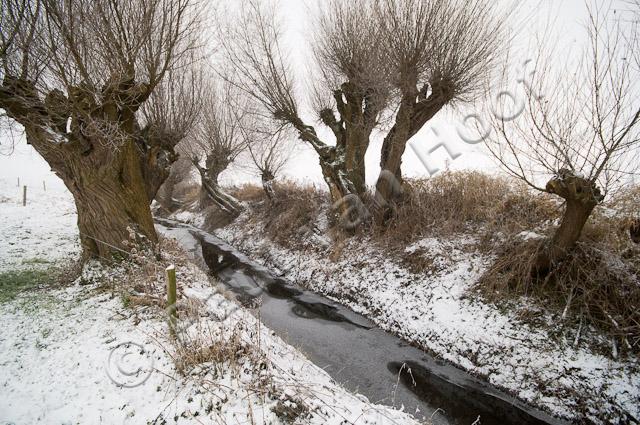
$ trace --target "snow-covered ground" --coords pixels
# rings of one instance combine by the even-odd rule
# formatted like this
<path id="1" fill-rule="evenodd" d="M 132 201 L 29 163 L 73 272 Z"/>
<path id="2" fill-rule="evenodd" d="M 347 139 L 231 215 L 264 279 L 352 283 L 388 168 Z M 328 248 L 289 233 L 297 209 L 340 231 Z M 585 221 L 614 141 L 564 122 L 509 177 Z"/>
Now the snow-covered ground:
<path id="1" fill-rule="evenodd" d="M 468 238 L 453 240 L 424 239 L 406 249 L 406 256 L 419 256 L 433 265 L 431 274 L 414 274 L 401 261 L 391 258 L 371 243 L 356 238 L 346 241 L 336 259 L 331 260 L 333 247 L 326 236 L 326 224 L 316 223 L 317 232 L 308 237 L 308 249 L 300 251 L 285 249 L 266 238 L 261 223 L 253 223 L 244 216 L 230 226 L 217 230 L 217 235 L 291 280 L 329 297 L 372 319 L 377 325 L 423 347 L 438 356 L 485 379 L 529 403 L 557 415 L 579 422 L 626 424 L 640 422 L 640 365 L 637 358 L 616 360 L 591 351 L 584 342 L 585 329 L 575 345 L 575 330 L 570 330 L 559 336 L 547 328 L 529 325 L 518 319 L 515 311 L 507 311 L 481 301 L 469 290 L 490 263 L 490 257 L 460 249 L 473 241 Z"/>
<path id="2" fill-rule="evenodd" d="M 62 185 L 50 184 L 46 188 L 41 181 L 27 187 L 27 206 L 22 205 L 24 178 L 19 188 L 16 181 L 0 177 L 0 270 L 11 268 L 24 268 L 36 265 L 48 265 L 71 258 L 76 258 L 80 251 L 76 227 L 77 216 L 73 199 Z"/>
<path id="3" fill-rule="evenodd" d="M 200 306 L 195 316 L 188 320 L 180 333 L 184 346 L 209 349 L 225 335 L 232 333 L 251 354 L 239 354 L 235 364 L 202 363 L 185 376 L 176 372 L 175 357 L 180 345 L 168 338 L 165 318 L 152 307 L 131 307 L 112 291 L 99 288 L 106 281 L 126 280 L 129 276 L 97 267 L 87 268 L 75 284 L 65 287 L 42 287 L 20 294 L 16 299 L 0 304 L 0 354 L 0 424 L 104 424 L 225 423 L 404 424 L 417 423 L 407 414 L 370 403 L 363 396 L 351 394 L 331 380 L 328 375 L 262 325 L 246 310 L 238 308 L 213 286 L 209 278 L 192 264 L 181 262 L 182 302 Z M 79 253 L 74 208 L 70 195 L 63 190 L 43 192 L 26 207 L 17 204 L 15 183 L 0 179 L 0 235 L 0 273 L 32 267 L 47 268 Z"/>

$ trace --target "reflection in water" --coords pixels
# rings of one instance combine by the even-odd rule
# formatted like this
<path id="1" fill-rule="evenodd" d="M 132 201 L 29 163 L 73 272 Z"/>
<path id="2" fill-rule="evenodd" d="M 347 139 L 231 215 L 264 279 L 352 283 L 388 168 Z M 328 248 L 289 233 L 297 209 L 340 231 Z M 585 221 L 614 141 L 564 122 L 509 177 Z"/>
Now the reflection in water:
<path id="1" fill-rule="evenodd" d="M 241 268 L 238 263 L 227 262 L 234 266 L 223 270 L 218 270 L 218 276 L 236 295 L 239 302 L 246 306 L 256 305 L 256 301 L 263 293 L 278 300 L 285 300 L 289 302 L 291 312 L 298 317 L 308 319 L 317 319 L 340 323 L 347 323 L 356 327 L 366 329 L 370 328 L 352 321 L 339 312 L 336 307 L 322 302 L 304 300 L 304 293 L 281 280 L 273 279 L 268 279 L 268 283 L 260 285 L 256 274 Z"/>
<path id="2" fill-rule="evenodd" d="M 304 351 L 311 360 L 325 370 L 337 381 L 354 391 L 364 394 L 372 400 L 413 411 L 417 407 L 421 412 L 415 416 L 431 416 L 434 424 L 470 425 L 480 416 L 482 424 L 514 424 L 563 423 L 546 414 L 532 409 L 461 370 L 436 359 L 396 337 L 372 326 L 371 322 L 346 308 L 310 291 L 305 291 L 256 264 L 221 240 L 198 229 L 184 227 L 177 232 L 182 240 L 191 235 L 195 239 L 186 243 L 193 245 L 196 238 L 201 244 L 202 260 L 236 296 L 243 305 L 251 307 L 259 306 L 261 319 L 271 329 L 290 343 Z"/>
<path id="3" fill-rule="evenodd" d="M 387 366 L 388 370 L 397 377 L 399 382 L 423 400 L 434 406 L 441 406 L 442 412 L 433 418 L 436 424 L 439 416 L 449 417 L 454 416 L 457 423 L 465 424 L 471 424 L 480 417 L 480 423 L 484 425 L 501 425 L 509 423 L 520 424 L 546 424 L 546 422 L 537 419 L 501 399 L 488 394 L 470 386 L 457 385 L 433 373 L 415 361 L 406 361 L 404 362 L 390 362 Z"/>
<path id="4" fill-rule="evenodd" d="M 342 323 L 348 323 L 356 327 L 363 329 L 370 329 L 366 326 L 363 326 L 348 319 L 337 311 L 335 307 L 316 302 L 305 302 L 298 299 L 294 299 L 295 305 L 291 308 L 294 314 L 299 317 L 309 319 L 320 319 Z"/>
<path id="5" fill-rule="evenodd" d="M 271 281 L 265 284 L 265 288 L 268 294 L 274 298 L 283 299 L 289 299 L 295 296 L 298 296 L 302 294 L 302 291 L 298 290 L 287 285 L 278 280 Z"/>

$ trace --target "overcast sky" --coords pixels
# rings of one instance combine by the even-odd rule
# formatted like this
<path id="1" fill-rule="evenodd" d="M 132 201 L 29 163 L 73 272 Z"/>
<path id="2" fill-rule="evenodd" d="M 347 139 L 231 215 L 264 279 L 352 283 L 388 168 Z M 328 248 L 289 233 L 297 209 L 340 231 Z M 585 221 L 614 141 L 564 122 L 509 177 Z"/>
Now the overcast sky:
<path id="1" fill-rule="evenodd" d="M 583 0 L 521 0 L 518 4 L 518 11 L 511 19 L 517 46 L 521 51 L 520 57 L 527 55 L 526 47 L 537 33 L 548 23 L 562 40 L 560 54 L 571 54 L 574 46 L 580 46 L 585 40 L 583 25 L 587 15 L 587 8 Z M 456 132 L 456 125 L 465 116 L 460 109 L 443 111 L 415 136 L 411 143 L 423 157 L 428 157 L 431 167 L 445 168 L 447 153 L 441 149 L 430 155 L 426 154 L 431 147 L 444 140 L 455 153 L 462 154 L 455 160 L 448 160 L 452 169 L 475 168 L 495 171 L 496 167 L 480 145 L 471 146 L 463 142 Z M 310 20 L 314 8 L 322 4 L 322 0 L 280 0 L 280 11 L 287 24 L 286 43 L 294 52 L 294 61 L 304 62 L 304 55 L 299 53 L 306 50 Z M 42 179 L 55 180 L 47 166 L 32 149 L 23 142 L 18 144 L 11 156 L 0 155 L 0 177 L 15 180 L 19 177 L 28 184 L 41 184 Z M 317 159 L 312 150 L 302 146 L 285 172 L 288 177 L 307 182 L 323 183 Z M 410 177 L 430 176 L 413 149 L 408 147 L 403 160 L 403 172 Z M 366 158 L 368 183 L 373 184 L 379 172 L 378 165 L 382 138 L 378 136 L 371 144 Z M 222 176 L 225 182 L 239 182 L 253 179 L 241 170 L 231 170 Z M 514 1 L 498 0 L 508 8 Z M 296 68 L 303 70 L 305 63 L 298 63 Z M 620 0 L 613 0 L 614 7 L 622 4 Z M 228 5 L 238 4 L 233 0 L 226 0 Z M 472 105 L 467 107 L 467 111 L 474 110 Z M 306 116 L 308 122 L 314 119 L 310 116 Z M 324 130 L 321 135 L 330 137 Z M 6 137 L 2 137 L 6 147 Z M 436 137 L 433 128 L 439 133 Z"/>

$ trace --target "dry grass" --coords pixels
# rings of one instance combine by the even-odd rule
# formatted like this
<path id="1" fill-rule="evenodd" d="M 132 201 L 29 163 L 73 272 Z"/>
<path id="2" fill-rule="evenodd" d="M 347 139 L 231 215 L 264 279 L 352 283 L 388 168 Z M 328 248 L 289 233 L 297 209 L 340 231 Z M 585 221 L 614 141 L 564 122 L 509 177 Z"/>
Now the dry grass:
<path id="1" fill-rule="evenodd" d="M 229 192 L 237 199 L 241 201 L 250 203 L 262 201 L 267 199 L 266 195 L 262 186 L 254 184 L 247 183 L 240 186 L 230 189 Z"/>
<path id="2" fill-rule="evenodd" d="M 245 200 L 252 197 L 252 220 L 258 220 L 264 227 L 264 231 L 270 239 L 284 247 L 297 249 L 308 247 L 307 237 L 315 230 L 314 226 L 326 206 L 328 201 L 326 193 L 312 186 L 300 186 L 288 180 L 274 185 L 275 199 L 269 201 L 260 187 L 260 191 L 254 186 L 245 185 L 233 195 Z"/>
<path id="3" fill-rule="evenodd" d="M 426 237 L 440 236 L 446 237 L 462 233 L 475 233 L 483 243 L 484 248 L 492 248 L 496 236 L 515 233 L 536 228 L 542 224 L 558 217 L 558 203 L 549 196 L 531 193 L 528 189 L 511 180 L 478 172 L 446 172 L 425 180 L 410 180 L 405 183 L 405 199 L 390 222 L 374 224 L 373 233 L 385 246 L 404 246 L 416 240 Z"/>
<path id="4" fill-rule="evenodd" d="M 528 296 L 537 301 L 549 311 L 560 313 L 563 320 L 574 323 L 578 326 L 591 325 L 607 334 L 616 343 L 613 351 L 640 353 L 640 248 L 630 238 L 629 229 L 640 206 L 639 191 L 635 188 L 595 209 L 584 229 L 575 249 L 543 279 L 537 278 L 533 272 L 535 262 L 539 252 L 546 248 L 546 243 L 557 226 L 550 221 L 537 224 L 537 232 L 546 238 L 525 241 L 511 233 L 507 242 L 497 245 L 497 259 L 476 286 L 488 300 L 499 302 L 521 296 Z M 528 229 L 536 229 L 534 220 Z"/>
<path id="5" fill-rule="evenodd" d="M 503 247 L 503 251 L 492 266 L 482 277 L 476 286 L 484 296 L 491 301 L 511 300 L 515 297 L 528 296 L 537 301 L 549 311 L 562 313 L 562 319 L 579 323 L 584 321 L 609 335 L 617 342 L 616 350 L 640 353 L 640 267 L 639 250 L 633 247 L 625 254 L 613 251 L 611 246 L 587 240 L 580 241 L 574 250 L 543 279 L 535 277 L 533 270 L 538 252 L 546 247 L 546 240 L 523 241 L 514 239 Z"/>
<path id="6" fill-rule="evenodd" d="M 384 223 L 371 220 L 353 232 L 344 232 L 336 225 L 330 229 L 330 235 L 334 241 L 336 257 L 345 239 L 355 235 L 365 237 L 372 236 L 379 245 L 394 252 L 422 238 L 437 236 L 448 237 L 458 234 L 474 234 L 478 236 L 479 246 L 484 249 L 492 250 L 506 239 L 508 235 L 535 228 L 558 218 L 561 206 L 553 197 L 535 194 L 511 180 L 477 172 L 446 172 L 427 180 L 410 180 L 405 182 L 405 198 L 392 219 Z M 234 190 L 233 196 L 250 204 L 251 211 L 248 220 L 262 224 L 265 233 L 270 239 L 284 247 L 298 249 L 309 247 L 308 238 L 322 214 L 326 214 L 330 224 L 335 224 L 335 215 L 326 212 L 331 211 L 328 194 L 312 186 L 300 186 L 293 182 L 286 181 L 276 184 L 276 198 L 269 201 L 259 185 L 244 185 Z M 372 196 L 366 195 L 363 200 L 366 207 L 375 215 L 376 208 Z"/>
<path id="7" fill-rule="evenodd" d="M 178 298 L 181 298 L 183 291 L 192 281 L 191 271 L 194 266 L 176 240 L 160 237 L 159 244 L 152 249 L 132 250 L 130 255 L 121 261 L 111 264 L 89 263 L 85 265 L 80 278 L 80 285 L 96 284 L 101 290 L 110 292 L 120 297 L 125 307 L 140 308 L 147 312 L 163 316 L 166 302 L 166 268 L 170 265 L 176 266 L 178 280 L 182 285 L 178 285 Z M 178 309 L 183 307 L 179 304 Z"/>
<path id="8" fill-rule="evenodd" d="M 243 334 L 252 334 L 259 338 L 257 329 L 248 329 L 248 323 L 244 321 L 235 321 L 232 327 L 225 327 L 223 323 L 216 323 L 212 326 L 207 322 L 198 322 L 190 329 L 181 332 L 175 343 L 175 351 L 173 355 L 178 372 L 184 375 L 189 375 L 196 368 L 206 365 L 215 370 L 219 377 L 230 371 L 234 376 L 238 376 L 247 367 L 251 367 L 252 374 L 268 376 L 259 372 L 267 369 L 268 361 L 266 354 L 259 349 L 260 345 L 259 341 L 249 341 L 243 338 Z M 198 311 L 193 312 L 198 315 Z"/>
<path id="9" fill-rule="evenodd" d="M 410 180 L 405 183 L 405 198 L 395 217 L 385 224 L 373 221 L 357 230 L 356 236 L 370 237 L 393 255 L 402 253 L 402 262 L 414 273 L 427 273 L 440 263 L 420 252 L 410 257 L 404 251 L 405 246 L 425 237 L 454 238 L 461 235 L 474 235 L 479 242 L 468 248 L 496 255 L 497 260 L 477 285 L 477 289 L 491 301 L 511 301 L 525 295 L 539 301 L 539 305 L 573 323 L 593 326 L 609 335 L 616 343 L 618 351 L 640 352 L 640 247 L 630 239 L 629 229 L 640 213 L 640 188 L 636 187 L 611 199 L 607 204 L 597 208 L 587 224 L 576 250 L 543 281 L 533 279 L 531 269 L 537 252 L 544 247 L 545 239 L 523 240 L 518 234 L 533 231 L 545 237 L 553 233 L 564 207 L 559 200 L 549 195 L 534 193 L 512 180 L 476 172 L 446 172 L 427 180 Z M 305 238 L 318 218 L 330 208 L 327 194 L 316 189 L 286 183 L 278 187 L 277 198 L 272 202 L 268 201 L 259 187 L 243 186 L 236 195 L 252 204 L 252 220 L 262 223 L 267 237 L 283 246 L 295 249 L 306 248 Z M 345 233 L 336 226 L 328 230 L 334 241 L 334 249 L 330 256 L 335 259 L 339 258 L 347 240 L 354 233 Z M 371 198 L 363 200 L 372 212 L 374 204 Z"/>

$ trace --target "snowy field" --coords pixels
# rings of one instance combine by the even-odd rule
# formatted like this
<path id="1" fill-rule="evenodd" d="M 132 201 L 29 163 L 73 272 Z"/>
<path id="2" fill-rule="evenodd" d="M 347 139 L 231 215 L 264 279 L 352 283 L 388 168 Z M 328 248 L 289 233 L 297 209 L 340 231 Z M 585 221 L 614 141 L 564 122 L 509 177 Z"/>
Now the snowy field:
<path id="1" fill-rule="evenodd" d="M 478 254 L 464 253 L 461 247 L 474 241 L 468 239 L 450 240 L 425 239 L 406 248 L 405 254 L 419 255 L 433 264 L 431 275 L 413 274 L 408 268 L 365 241 L 348 240 L 335 261 L 331 260 L 330 242 L 326 237 L 326 223 L 319 222 L 314 225 L 319 231 L 308 239 L 308 249 L 297 251 L 284 249 L 268 240 L 261 230 L 261 224 L 254 224 L 252 228 L 242 218 L 232 225 L 216 231 L 217 235 L 291 280 L 329 297 L 372 319 L 377 325 L 423 347 L 438 356 L 488 381 L 535 406 L 577 422 L 610 423 L 617 424 L 640 423 L 640 365 L 637 359 L 613 360 L 607 356 L 591 352 L 584 342 L 586 331 L 569 330 L 564 336 L 524 323 L 511 311 L 504 311 L 471 297 L 469 290 L 490 263 L 490 259 Z M 543 315 L 542 320 L 551 320 Z"/>
<path id="2" fill-rule="evenodd" d="M 130 308 L 111 291 L 98 290 L 104 276 L 112 280 L 128 278 L 96 267 L 85 269 L 82 279 L 67 287 L 38 287 L 22 293 L 14 299 L 0 304 L 0 317 L 3 327 L 0 337 L 0 424 L 163 424 L 167 423 L 266 424 L 292 423 L 335 424 L 416 424 L 410 416 L 392 409 L 371 404 L 363 396 L 351 394 L 333 382 L 329 376 L 263 326 L 246 310 L 238 309 L 212 286 L 209 278 L 192 264 L 182 266 L 182 281 L 188 282 L 182 293 L 182 301 L 202 304 L 198 318 L 188 322 L 183 330 L 192 342 L 199 340 L 202 345 L 214 340 L 211 336 L 232 331 L 262 359 L 260 364 L 251 363 L 256 358 L 250 356 L 231 367 L 221 364 L 205 363 L 191 369 L 186 378 L 175 370 L 176 351 L 167 335 L 167 324 L 149 308 Z M 70 195 L 62 189 L 43 192 L 23 208 L 18 202 L 17 184 L 0 179 L 0 233 L 0 273 L 35 267 L 44 270 L 79 254 L 74 208 Z"/>

